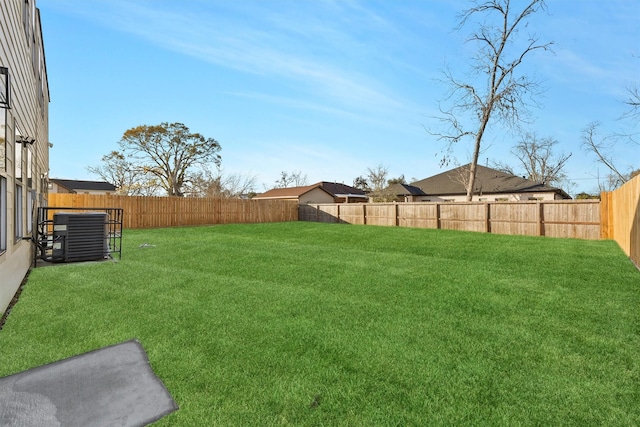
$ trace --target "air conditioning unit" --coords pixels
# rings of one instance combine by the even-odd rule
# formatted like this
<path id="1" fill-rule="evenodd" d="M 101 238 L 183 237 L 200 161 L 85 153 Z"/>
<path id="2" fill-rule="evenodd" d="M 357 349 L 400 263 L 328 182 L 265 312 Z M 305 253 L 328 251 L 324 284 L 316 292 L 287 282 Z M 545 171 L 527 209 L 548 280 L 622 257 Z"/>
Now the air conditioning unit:
<path id="1" fill-rule="evenodd" d="M 70 212 L 60 212 L 53 215 L 52 261 L 59 262 L 69 262 L 80 261 L 101 260 L 109 257 L 108 234 L 108 225 L 109 217 L 107 213 L 99 212 L 84 212 L 80 213 Z"/>

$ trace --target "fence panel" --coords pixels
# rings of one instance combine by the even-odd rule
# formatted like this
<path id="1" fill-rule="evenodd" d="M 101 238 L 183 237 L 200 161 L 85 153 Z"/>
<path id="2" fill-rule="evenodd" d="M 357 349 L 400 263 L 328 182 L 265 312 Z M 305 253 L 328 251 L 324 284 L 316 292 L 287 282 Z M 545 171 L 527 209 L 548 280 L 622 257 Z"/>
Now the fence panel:
<path id="1" fill-rule="evenodd" d="M 445 203 L 440 206 L 440 228 L 447 229 L 465 231 L 474 231 L 481 232 L 486 231 L 486 214 L 485 203 Z"/>
<path id="2" fill-rule="evenodd" d="M 599 203 L 591 201 L 565 201 L 544 205 L 543 210 L 545 234 L 552 237 L 577 238 L 596 240 L 600 238 L 600 208 Z"/>
<path id="3" fill-rule="evenodd" d="M 498 202 L 489 205 L 489 218 L 490 232 L 498 234 L 526 235 L 532 236 L 541 234 L 540 219 L 540 205 L 537 203 L 521 203 L 517 204 L 511 203 Z"/>
<path id="4" fill-rule="evenodd" d="M 365 224 L 365 211 L 366 207 L 364 203 L 352 203 L 348 204 L 344 204 L 340 206 L 340 221 L 343 222 L 353 224 Z"/>
<path id="5" fill-rule="evenodd" d="M 396 225 L 396 204 L 366 204 L 366 216 L 364 220 L 367 225 L 394 226 Z"/>
<path id="6" fill-rule="evenodd" d="M 600 209 L 599 200 L 588 201 L 542 201 L 520 202 L 475 202 L 441 203 L 426 202 L 408 203 L 377 203 L 300 205 L 299 220 L 306 221 L 339 222 L 358 224 L 428 228 L 434 228 L 519 235 L 559 237 L 572 237 L 586 239 L 600 239 Z"/>
<path id="7" fill-rule="evenodd" d="M 72 194 L 51 193 L 48 197 L 49 207 L 99 208 L 122 208 L 124 212 L 124 228 L 149 228 L 236 223 L 278 222 L 298 220 L 298 204 L 292 201 L 274 200 L 254 200 L 207 198 L 151 197 L 139 197 L 104 195 Z"/>
<path id="8" fill-rule="evenodd" d="M 405 204 L 398 204 L 398 225 L 402 227 L 427 228 L 438 228 L 438 206 L 435 204 L 423 204 L 407 203 Z"/>
<path id="9" fill-rule="evenodd" d="M 606 207 L 603 207 L 603 215 L 606 219 L 608 237 L 614 239 L 637 266 L 640 268 L 640 175 L 638 175 L 613 192 L 602 193 L 601 198 L 606 201 Z"/>

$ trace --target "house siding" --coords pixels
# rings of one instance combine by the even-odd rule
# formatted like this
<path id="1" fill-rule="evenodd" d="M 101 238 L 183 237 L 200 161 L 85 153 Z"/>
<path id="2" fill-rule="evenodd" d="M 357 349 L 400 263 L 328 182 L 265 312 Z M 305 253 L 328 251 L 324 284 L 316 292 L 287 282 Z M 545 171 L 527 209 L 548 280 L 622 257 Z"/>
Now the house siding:
<path id="1" fill-rule="evenodd" d="M 299 197 L 299 203 L 303 204 L 326 203 L 334 203 L 334 198 L 329 194 L 325 191 L 319 188 L 316 188 L 304 194 Z"/>
<path id="2" fill-rule="evenodd" d="M 542 192 L 538 193 L 514 193 L 496 194 L 496 193 L 480 195 L 474 194 L 472 200 L 473 201 L 485 201 L 489 202 L 500 201 L 507 201 L 511 202 L 518 201 L 533 201 L 538 200 L 542 201 L 563 200 L 562 196 L 552 192 Z M 456 195 L 443 195 L 419 196 L 413 201 L 420 202 L 444 202 L 448 201 L 453 202 L 466 202 L 466 195 L 454 194 Z"/>
<path id="3" fill-rule="evenodd" d="M 34 218 L 38 206 L 46 204 L 48 183 L 49 147 L 48 111 L 49 93 L 39 11 L 36 7 L 35 0 L 3 0 L 0 4 L 0 66 L 8 69 L 10 80 L 10 109 L 0 108 L 0 113 L 6 117 L 4 129 L 0 129 L 1 137 L 6 137 L 3 155 L 0 159 L 0 175 L 6 184 L 6 197 L 0 198 L 5 202 L 0 207 L 5 220 L 3 241 L 4 247 L 0 254 L 0 313 L 4 313 L 28 271 L 33 260 L 34 250 L 32 243 L 27 239 L 35 232 L 36 226 Z M 16 128 L 25 137 L 36 140 L 32 145 L 17 143 L 15 135 Z M 16 165 L 22 172 L 22 180 L 16 177 Z M 21 195 L 20 200 L 16 200 L 16 195 Z"/>

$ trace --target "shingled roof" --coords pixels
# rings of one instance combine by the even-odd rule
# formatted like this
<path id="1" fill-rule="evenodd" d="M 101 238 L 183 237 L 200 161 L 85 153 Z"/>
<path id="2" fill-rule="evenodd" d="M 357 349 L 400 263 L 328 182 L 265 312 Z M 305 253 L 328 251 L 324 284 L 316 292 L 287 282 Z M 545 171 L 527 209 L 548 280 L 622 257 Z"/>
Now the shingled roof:
<path id="1" fill-rule="evenodd" d="M 51 178 L 51 181 L 66 188 L 70 190 L 93 191 L 117 191 L 116 187 L 112 184 L 102 181 L 92 181 L 74 180 Z"/>
<path id="2" fill-rule="evenodd" d="M 269 190 L 264 193 L 258 195 L 258 198 L 297 198 L 316 188 L 319 188 L 334 197 L 343 198 L 343 197 L 356 198 L 367 198 L 366 194 L 361 190 L 344 184 L 323 181 L 307 186 L 279 188 Z"/>
<path id="3" fill-rule="evenodd" d="M 476 179 L 475 184 L 474 194 L 497 194 L 538 192 L 552 192 L 558 194 L 563 198 L 571 198 L 568 194 L 561 189 L 548 186 L 542 183 L 536 182 L 497 170 L 479 165 L 477 165 Z M 459 195 L 466 194 L 466 187 L 464 182 L 468 174 L 470 163 L 422 180 L 413 182 L 412 185 L 418 187 L 428 195 Z"/>
<path id="4" fill-rule="evenodd" d="M 320 183 L 318 183 L 313 185 L 281 188 L 277 188 L 269 190 L 259 195 L 255 198 L 297 198 L 316 188 L 320 188 L 332 196 L 334 195 L 332 194 L 320 186 Z"/>
<path id="5" fill-rule="evenodd" d="M 367 198 L 366 194 L 363 190 L 340 183 L 328 182 L 322 181 L 314 185 L 319 185 L 326 191 L 334 195 L 334 197 L 346 197 Z"/>
<path id="6" fill-rule="evenodd" d="M 413 185 L 396 183 L 389 186 L 388 191 L 393 194 L 399 196 L 427 196 L 422 189 L 418 187 Z"/>

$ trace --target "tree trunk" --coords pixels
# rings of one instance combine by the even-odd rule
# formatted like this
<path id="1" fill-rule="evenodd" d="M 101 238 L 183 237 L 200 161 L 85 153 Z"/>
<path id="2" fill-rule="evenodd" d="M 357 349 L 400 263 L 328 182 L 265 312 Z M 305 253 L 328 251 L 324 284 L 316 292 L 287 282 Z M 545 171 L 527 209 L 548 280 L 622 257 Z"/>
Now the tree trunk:
<path id="1" fill-rule="evenodd" d="M 493 102 L 491 102 L 489 107 L 485 107 L 483 113 L 479 129 L 476 135 L 473 155 L 469 170 L 469 175 L 466 198 L 466 201 L 472 201 L 474 186 L 475 188 L 475 183 L 478 159 L 480 152 L 482 138 L 490 117 Z"/>

